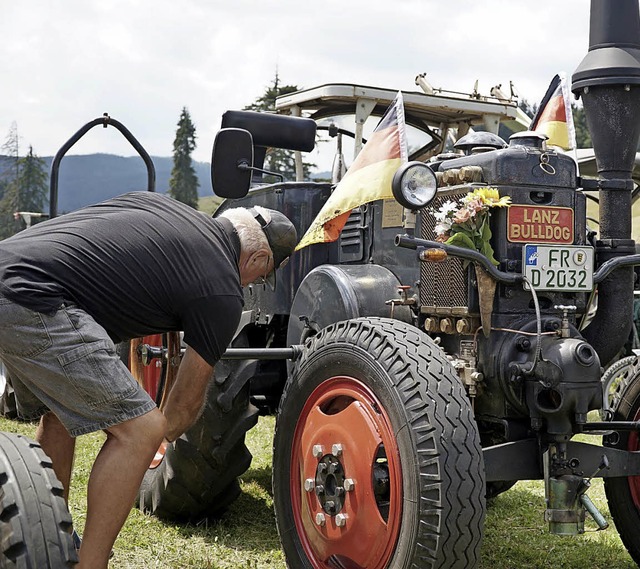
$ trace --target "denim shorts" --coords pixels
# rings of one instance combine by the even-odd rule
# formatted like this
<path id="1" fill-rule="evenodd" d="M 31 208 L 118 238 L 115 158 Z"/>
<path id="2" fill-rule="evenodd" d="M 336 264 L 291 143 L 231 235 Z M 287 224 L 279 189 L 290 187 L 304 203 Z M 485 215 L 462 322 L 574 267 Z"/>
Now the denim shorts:
<path id="1" fill-rule="evenodd" d="M 102 326 L 83 310 L 73 305 L 64 305 L 53 315 L 38 313 L 23 307 L 0 295 L 0 358 L 4 362 L 14 388 L 19 416 L 25 419 L 35 419 L 50 410 L 55 414 L 73 437 L 113 426 L 147 413 L 156 407 L 155 403 L 135 380 L 116 352 L 115 346 Z"/>

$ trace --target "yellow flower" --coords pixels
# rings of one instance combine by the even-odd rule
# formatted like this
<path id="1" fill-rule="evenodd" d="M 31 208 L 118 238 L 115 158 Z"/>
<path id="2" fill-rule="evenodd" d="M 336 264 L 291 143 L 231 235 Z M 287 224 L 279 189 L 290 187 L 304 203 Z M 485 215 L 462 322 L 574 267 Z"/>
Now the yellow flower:
<path id="1" fill-rule="evenodd" d="M 510 197 L 506 196 L 500 197 L 499 192 L 496 188 L 490 187 L 484 188 L 477 188 L 471 193 L 482 201 L 482 203 L 490 207 L 507 207 L 510 203 Z"/>

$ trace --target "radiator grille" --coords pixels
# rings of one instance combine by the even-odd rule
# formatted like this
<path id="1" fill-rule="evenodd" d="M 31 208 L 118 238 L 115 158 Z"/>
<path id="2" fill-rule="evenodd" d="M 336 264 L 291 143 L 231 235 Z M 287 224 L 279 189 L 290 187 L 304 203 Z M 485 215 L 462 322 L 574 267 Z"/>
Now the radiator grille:
<path id="1" fill-rule="evenodd" d="M 425 314 L 449 314 L 464 315 L 468 313 L 468 277 L 460 259 L 449 258 L 442 262 L 421 262 L 420 297 L 420 303 Z M 436 222 L 434 218 L 427 210 L 421 216 L 422 220 L 421 224 L 422 238 L 429 240 L 434 240 L 436 236 L 434 230 Z M 458 199 L 467 194 L 467 189 L 461 189 L 454 192 L 442 192 L 432 203 L 429 209 L 439 209 L 444 202 Z"/>
<path id="2" fill-rule="evenodd" d="M 363 241 L 364 233 L 364 216 L 362 207 L 358 207 L 353 209 L 347 220 L 343 229 L 340 235 L 340 262 L 353 262 L 362 261 L 364 256 L 364 245 Z"/>

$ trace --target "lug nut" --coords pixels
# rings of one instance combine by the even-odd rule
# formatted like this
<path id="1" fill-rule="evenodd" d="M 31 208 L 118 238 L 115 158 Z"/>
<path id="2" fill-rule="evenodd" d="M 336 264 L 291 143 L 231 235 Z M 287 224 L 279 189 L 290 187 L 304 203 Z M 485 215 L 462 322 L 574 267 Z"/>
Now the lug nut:
<path id="1" fill-rule="evenodd" d="M 345 478 L 343 485 L 344 489 L 348 492 L 353 491 L 355 486 L 355 482 L 352 478 L 347 478 L 346 480 Z"/>
<path id="2" fill-rule="evenodd" d="M 312 455 L 316 458 L 321 458 L 324 454 L 324 450 L 322 445 L 316 444 L 317 445 L 313 445 L 312 451 Z"/>
<path id="3" fill-rule="evenodd" d="M 341 443 L 337 443 L 332 445 L 332 455 L 336 457 L 337 457 L 341 456 L 343 451 L 343 447 Z"/>
<path id="4" fill-rule="evenodd" d="M 304 481 L 304 487 L 305 491 L 309 492 L 313 491 L 314 487 L 315 487 L 315 483 L 314 479 L 309 478 Z"/>
<path id="5" fill-rule="evenodd" d="M 335 516 L 335 520 L 336 526 L 340 527 L 344 527 L 346 524 L 348 515 L 340 513 Z"/>
<path id="6" fill-rule="evenodd" d="M 326 519 L 324 514 L 322 513 L 317 513 L 316 516 L 315 520 L 317 525 L 320 526 L 324 526 L 326 522 Z"/>

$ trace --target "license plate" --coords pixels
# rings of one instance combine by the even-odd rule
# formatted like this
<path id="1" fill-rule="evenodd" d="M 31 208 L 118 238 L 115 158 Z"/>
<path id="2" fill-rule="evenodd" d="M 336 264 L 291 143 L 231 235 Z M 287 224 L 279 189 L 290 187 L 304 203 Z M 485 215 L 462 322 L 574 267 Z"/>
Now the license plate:
<path id="1" fill-rule="evenodd" d="M 528 244 L 523 247 L 523 262 L 524 274 L 535 290 L 550 291 L 591 291 L 593 287 L 593 269 L 594 251 L 592 247 L 563 245 L 559 246 L 532 244 Z M 529 285 L 525 280 L 525 289 L 530 289 Z"/>

